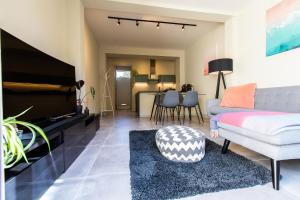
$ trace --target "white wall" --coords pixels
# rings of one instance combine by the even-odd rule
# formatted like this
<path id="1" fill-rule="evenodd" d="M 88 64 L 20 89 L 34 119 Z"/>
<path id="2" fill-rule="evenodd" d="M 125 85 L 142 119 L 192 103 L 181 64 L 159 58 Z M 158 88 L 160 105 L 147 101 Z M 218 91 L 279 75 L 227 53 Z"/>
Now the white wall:
<path id="1" fill-rule="evenodd" d="M 87 80 L 87 83 L 83 89 L 82 93 L 85 93 L 85 88 L 89 88 L 92 84 L 95 87 L 98 99 L 100 92 L 100 85 L 97 81 L 99 80 L 98 61 L 98 45 L 95 40 L 84 20 L 84 8 L 80 0 L 53 0 L 49 1 L 31 0 L 24 1 L 10 0 L 11 1 L 0 0 L 0 28 L 5 30 L 40 50 L 56 58 L 75 66 L 76 80 Z M 92 112 L 99 112 L 99 99 L 93 101 L 88 98 L 88 105 Z"/>
<path id="2" fill-rule="evenodd" d="M 96 89 L 101 86 L 96 81 L 100 79 L 97 71 L 98 59 L 99 55 L 97 51 L 95 41 L 92 36 L 87 27 L 84 26 L 84 9 L 81 0 L 50 0 L 46 1 L 36 0 L 28 0 L 24 1 L 12 0 L 0 0 L 0 28 L 5 30 L 38 49 L 56 58 L 75 66 L 76 68 L 76 80 L 88 78 L 87 87 L 94 84 Z M 92 112 L 99 112 L 100 107 L 95 104 L 90 104 L 90 100 L 88 104 Z M 1 97 L 0 100 L 0 106 L 2 107 Z M 3 189 L 0 195 L 4 195 Z M 0 112 L 0 121 L 2 116 Z M 99 95 L 100 91 L 96 91 Z M 85 64 L 87 68 L 85 71 Z"/>
<path id="3" fill-rule="evenodd" d="M 67 0 L 53 0 L 49 1 L 31 0 L 24 1 L 12 0 L 7 1 L 5 0 L 0 0 L 0 28 L 5 30 L 35 47 L 48 54 L 66 62 L 71 63 L 68 53 L 68 33 L 67 29 L 68 19 L 66 15 L 68 13 Z M 1 198 L 4 198 L 5 193 L 3 184 L 1 187 Z M 1 175 L 3 174 L 3 166 L 1 166 Z M 3 177 L 1 176 L 1 183 L 3 181 Z M 2 100 L 2 94 L 0 98 Z M 0 118 L 2 118 L 2 112 Z M 1 104 L 2 109 L 2 101 Z"/>
<path id="4" fill-rule="evenodd" d="M 257 84 L 259 88 L 266 87 L 270 87 L 296 85 L 300 85 L 300 80 L 298 76 L 300 72 L 299 64 L 300 60 L 299 54 L 300 48 L 279 54 L 270 57 L 266 57 L 266 10 L 277 4 L 281 0 L 262 0 L 259 4 L 255 1 L 237 15 L 226 21 L 225 25 L 218 28 L 210 32 L 205 36 L 201 38 L 193 45 L 186 49 L 186 81 L 195 85 L 195 89 L 207 94 L 205 98 L 201 99 L 203 108 L 206 100 L 214 97 L 217 77 L 209 76 L 203 76 L 203 68 L 209 60 L 222 57 L 231 57 L 234 61 L 234 70 L 232 74 L 225 76 L 227 85 L 231 86 L 253 82 Z M 218 45 L 217 51 L 215 46 Z"/>
<path id="5" fill-rule="evenodd" d="M 106 71 L 107 65 L 106 55 L 109 54 L 133 55 L 150 56 L 155 56 L 174 57 L 178 57 L 179 59 L 178 64 L 177 62 L 175 73 L 176 71 L 176 75 L 178 78 L 178 72 L 180 73 L 179 76 L 179 81 L 177 85 L 181 85 L 185 83 L 185 54 L 184 50 L 164 49 L 142 48 L 135 47 L 115 46 L 100 46 L 99 53 L 100 82 L 101 87 L 100 90 L 102 95 L 104 92 L 104 75 Z M 102 96 L 101 98 L 101 103 L 102 101 Z"/>
<path id="6" fill-rule="evenodd" d="M 0 200 L 4 200 L 5 198 L 5 192 L 4 185 L 5 185 L 4 180 L 5 179 L 4 174 L 3 157 L 3 149 L 2 142 L 2 128 L 0 128 L 0 162 Z M 3 111 L 3 109 L 0 109 L 0 127 L 2 127 Z M 3 106 L 2 101 L 2 89 L 0 91 L 0 108 L 4 107 Z M 0 73 L 0 88 L 2 88 L 2 75 Z M 0 71 L 2 71 L 2 66 L 1 55 L 0 58 Z M 0 32 L 0 56 L 1 54 L 1 30 Z"/>
<path id="7" fill-rule="evenodd" d="M 300 61 L 299 52 L 300 54 L 300 48 L 279 54 L 270 57 L 266 57 L 266 10 L 275 4 L 279 2 L 279 0 L 261 0 L 259 4 L 255 4 L 251 5 L 237 16 L 226 22 L 226 29 L 236 37 L 233 41 L 228 34 L 226 37 L 227 44 L 231 43 L 231 48 L 226 50 L 226 54 L 234 56 L 234 72 L 231 77 L 231 84 L 234 85 L 252 82 L 256 82 L 259 87 L 290 86 L 288 85 L 300 85 L 300 78 L 299 80 L 300 69 L 299 65 Z"/>
<path id="8" fill-rule="evenodd" d="M 224 57 L 225 51 L 225 32 L 224 25 L 220 25 L 215 29 L 208 33 L 202 37 L 191 46 L 187 48 L 185 53 L 186 67 L 186 83 L 189 83 L 193 85 L 195 90 L 199 93 L 206 94 L 206 95 L 200 97 L 200 104 L 202 109 L 206 114 L 205 107 L 205 102 L 209 99 L 214 98 L 216 89 L 217 81 L 217 76 L 210 75 L 208 76 L 204 76 L 203 71 L 204 67 L 207 66 L 209 61 L 217 58 Z"/>
<path id="9" fill-rule="evenodd" d="M 98 58 L 99 54 L 98 51 L 98 45 L 93 34 L 87 24 L 86 22 L 84 25 L 84 58 L 85 78 L 86 92 L 90 91 L 90 87 L 94 87 L 96 92 L 95 98 L 93 99 L 91 95 L 88 95 L 85 100 L 85 102 L 89 109 L 91 113 L 99 113 L 100 111 L 100 80 L 99 78 L 100 74 L 98 62 L 99 62 Z"/>
<path id="10" fill-rule="evenodd" d="M 28 0 L 24 1 L 12 0 L 8 1 L 4 0 L 0 0 L 0 27 L 10 33 L 33 46 L 42 51 L 56 58 L 75 66 L 76 68 L 76 75 L 77 79 L 84 79 L 83 60 L 83 50 L 84 12 L 82 4 L 80 0 L 50 0 L 52 1 Z"/>
<path id="11" fill-rule="evenodd" d="M 0 28 L 5 30 L 35 47 L 57 58 L 68 62 L 67 31 L 67 17 L 66 19 L 67 4 L 67 0 L 53 0 L 49 1 L 31 0 L 22 1 L 14 0 L 0 0 Z"/>
<path id="12" fill-rule="evenodd" d="M 80 0 L 62 0 L 67 2 L 66 15 L 65 17 L 67 21 L 66 24 L 66 33 L 67 37 L 65 42 L 67 43 L 67 53 L 69 62 L 76 67 L 76 80 L 85 80 L 84 59 L 84 33 L 85 29 L 84 20 L 84 8 Z M 85 85 L 82 89 L 84 94 L 85 89 Z"/>
<path id="13" fill-rule="evenodd" d="M 136 56 L 137 57 L 130 57 L 126 58 L 126 57 L 117 58 L 119 57 L 113 58 L 107 58 L 107 68 L 110 69 L 111 75 L 109 82 L 110 89 L 112 97 L 113 105 L 116 106 L 115 103 L 116 94 L 115 91 L 115 82 L 116 76 L 115 74 L 116 66 L 121 67 L 126 67 L 131 66 L 131 70 L 134 70 L 138 72 L 138 74 L 145 74 L 150 75 L 150 62 L 149 58 Z M 132 95 L 131 100 L 132 104 L 132 111 L 136 111 L 135 97 L 136 93 L 140 91 L 158 91 L 159 88 L 164 89 L 173 84 L 165 84 L 163 88 L 162 85 L 155 82 L 151 82 L 149 83 L 137 83 L 132 86 Z M 156 75 L 175 75 L 176 62 L 174 58 L 174 60 L 164 60 L 156 59 Z M 175 88 L 175 83 L 174 86 Z"/>

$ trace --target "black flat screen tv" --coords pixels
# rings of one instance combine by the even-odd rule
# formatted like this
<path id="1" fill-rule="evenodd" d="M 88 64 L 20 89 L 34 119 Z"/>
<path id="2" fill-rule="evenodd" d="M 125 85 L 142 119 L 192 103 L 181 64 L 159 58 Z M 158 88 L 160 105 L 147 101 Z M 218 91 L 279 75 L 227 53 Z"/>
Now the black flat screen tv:
<path id="1" fill-rule="evenodd" d="M 74 86 L 75 84 L 75 68 L 72 66 L 53 57 L 48 55 L 24 42 L 3 30 L 0 30 L 1 38 L 1 52 L 2 70 L 3 110 L 4 118 L 15 115 L 32 106 L 33 107 L 30 111 L 20 118 L 20 120 L 25 120 L 36 123 L 37 125 L 46 126 L 52 121 L 60 116 L 74 114 L 76 109 L 76 90 Z"/>

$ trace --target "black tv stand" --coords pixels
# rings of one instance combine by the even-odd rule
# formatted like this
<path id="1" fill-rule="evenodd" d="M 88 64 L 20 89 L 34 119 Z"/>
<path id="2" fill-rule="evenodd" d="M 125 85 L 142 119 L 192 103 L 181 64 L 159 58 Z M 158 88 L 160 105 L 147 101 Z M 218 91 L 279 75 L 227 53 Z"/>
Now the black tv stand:
<path id="1" fill-rule="evenodd" d="M 99 116 L 94 114 L 90 115 L 83 115 L 76 115 L 70 118 L 66 118 L 48 126 L 43 129 L 49 138 L 51 149 L 51 154 L 49 154 L 48 146 L 42 138 L 37 137 L 36 141 L 28 151 L 27 154 L 29 163 L 22 161 L 12 168 L 5 170 L 6 182 L 5 191 L 6 189 L 6 199 L 21 199 L 25 196 L 29 199 L 39 199 L 43 194 L 54 182 L 58 177 L 66 171 L 85 148 L 92 139 L 99 128 Z M 26 144 L 27 140 L 23 140 L 24 144 Z"/>

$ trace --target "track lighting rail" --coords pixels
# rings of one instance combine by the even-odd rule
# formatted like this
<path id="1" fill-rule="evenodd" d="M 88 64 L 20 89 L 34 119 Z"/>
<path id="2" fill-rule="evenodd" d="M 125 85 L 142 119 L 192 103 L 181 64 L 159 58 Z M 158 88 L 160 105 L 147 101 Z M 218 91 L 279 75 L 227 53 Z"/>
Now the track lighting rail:
<path id="1" fill-rule="evenodd" d="M 183 27 L 184 30 L 184 27 L 191 26 L 193 27 L 198 26 L 196 24 L 182 23 L 168 21 L 152 20 L 137 19 L 133 18 L 116 17 L 114 16 L 108 16 L 108 19 L 112 19 L 117 20 L 117 22 L 120 26 L 120 22 L 121 20 L 128 21 L 133 21 L 137 23 L 135 24 L 139 24 L 139 22 L 140 22 L 156 23 L 158 28 L 160 24 L 165 24 L 178 25 Z"/>

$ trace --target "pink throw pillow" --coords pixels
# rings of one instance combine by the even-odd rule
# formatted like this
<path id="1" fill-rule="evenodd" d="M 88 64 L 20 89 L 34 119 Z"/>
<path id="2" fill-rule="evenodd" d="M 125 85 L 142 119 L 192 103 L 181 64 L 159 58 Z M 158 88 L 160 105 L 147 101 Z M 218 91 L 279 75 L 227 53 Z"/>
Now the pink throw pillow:
<path id="1" fill-rule="evenodd" d="M 256 87 L 256 85 L 255 83 L 252 83 L 244 85 L 241 86 L 233 87 L 226 89 L 223 97 L 221 102 L 221 106 L 224 107 L 246 108 L 250 109 L 254 109 L 254 99 Z"/>

